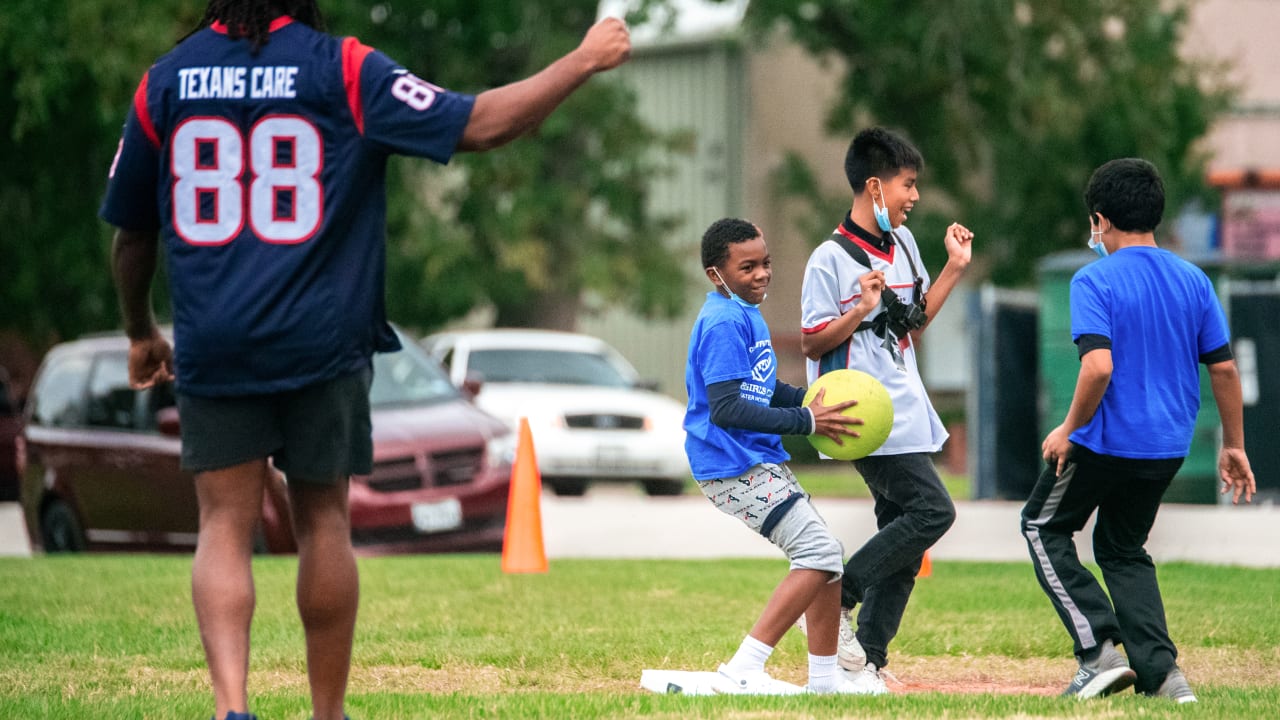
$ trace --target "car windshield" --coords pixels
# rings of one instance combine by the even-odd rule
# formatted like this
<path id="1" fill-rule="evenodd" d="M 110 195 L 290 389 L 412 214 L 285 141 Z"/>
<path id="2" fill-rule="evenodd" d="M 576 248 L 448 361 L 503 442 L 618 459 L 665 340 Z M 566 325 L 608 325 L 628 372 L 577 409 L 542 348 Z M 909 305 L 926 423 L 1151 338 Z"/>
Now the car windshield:
<path id="1" fill-rule="evenodd" d="M 603 355 L 594 353 L 540 349 L 504 349 L 473 350 L 469 355 L 468 369 L 478 371 L 486 383 L 539 383 L 581 385 L 608 387 L 631 387 L 633 383 Z"/>
<path id="2" fill-rule="evenodd" d="M 373 360 L 374 375 L 370 391 L 371 407 L 383 407 L 442 402 L 459 397 L 459 393 L 436 361 L 428 356 L 413 343 L 402 337 L 402 349 L 396 352 L 375 354 Z"/>

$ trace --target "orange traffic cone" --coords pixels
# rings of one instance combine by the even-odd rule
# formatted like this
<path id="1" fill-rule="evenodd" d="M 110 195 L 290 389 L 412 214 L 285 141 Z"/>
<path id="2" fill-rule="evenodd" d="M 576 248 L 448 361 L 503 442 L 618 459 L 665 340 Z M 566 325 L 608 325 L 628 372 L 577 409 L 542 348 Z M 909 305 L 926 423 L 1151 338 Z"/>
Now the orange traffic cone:
<path id="1" fill-rule="evenodd" d="M 931 576 L 932 570 L 932 565 L 929 552 L 926 550 L 923 555 L 922 562 L 916 577 L 919 578 L 926 578 Z"/>
<path id="2" fill-rule="evenodd" d="M 531 432 L 526 418 L 521 418 L 515 463 L 512 468 L 501 565 L 504 573 L 522 573 L 547 572 L 548 564 L 544 548 L 540 508 L 541 482 Z"/>

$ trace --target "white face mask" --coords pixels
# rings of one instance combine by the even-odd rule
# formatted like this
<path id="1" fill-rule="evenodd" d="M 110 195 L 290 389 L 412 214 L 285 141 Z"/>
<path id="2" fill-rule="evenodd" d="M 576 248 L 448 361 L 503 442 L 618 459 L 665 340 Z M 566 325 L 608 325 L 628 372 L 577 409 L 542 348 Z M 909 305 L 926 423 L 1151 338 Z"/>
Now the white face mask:
<path id="1" fill-rule="evenodd" d="M 735 293 L 728 285 L 720 274 L 715 266 L 709 268 L 714 272 L 724 288 L 728 293 L 730 298 L 742 306 L 750 308 L 758 308 L 759 304 L 749 303 Z M 767 292 L 761 299 L 767 299 Z"/>

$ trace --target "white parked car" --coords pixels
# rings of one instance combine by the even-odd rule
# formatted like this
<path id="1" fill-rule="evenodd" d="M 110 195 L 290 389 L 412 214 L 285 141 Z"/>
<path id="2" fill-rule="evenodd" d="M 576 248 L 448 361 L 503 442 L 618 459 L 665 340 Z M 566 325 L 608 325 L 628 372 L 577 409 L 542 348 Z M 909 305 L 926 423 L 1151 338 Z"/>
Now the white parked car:
<path id="1" fill-rule="evenodd" d="M 520 417 L 528 418 L 542 481 L 558 495 L 582 495 L 592 481 L 638 482 L 649 495 L 680 495 L 692 478 L 684 448 L 683 403 L 644 387 L 633 367 L 615 350 L 601 339 L 581 334 L 540 330 L 498 329 L 438 333 L 422 339 L 422 345 L 442 362 L 456 386 L 480 388 L 474 400 L 479 407 L 518 428 Z"/>

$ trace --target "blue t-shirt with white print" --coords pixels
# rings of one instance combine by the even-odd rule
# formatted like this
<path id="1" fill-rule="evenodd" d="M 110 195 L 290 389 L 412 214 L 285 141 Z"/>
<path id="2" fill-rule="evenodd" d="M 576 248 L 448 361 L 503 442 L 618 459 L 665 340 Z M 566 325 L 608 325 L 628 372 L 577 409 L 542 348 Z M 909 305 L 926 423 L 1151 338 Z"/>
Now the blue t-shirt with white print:
<path id="1" fill-rule="evenodd" d="M 740 476 L 753 466 L 763 463 L 783 463 L 790 459 L 777 435 L 736 428 L 724 428 L 712 423 L 706 389 L 709 385 L 729 380 L 741 380 L 741 398 L 768 408 L 775 390 L 777 365 L 768 327 L 758 309 L 745 306 L 716 292 L 709 292 L 691 332 L 686 369 L 686 388 L 689 400 L 684 423 L 686 434 L 685 448 L 695 480 L 701 481 Z"/>

